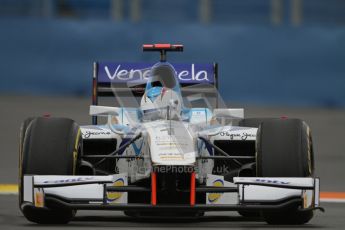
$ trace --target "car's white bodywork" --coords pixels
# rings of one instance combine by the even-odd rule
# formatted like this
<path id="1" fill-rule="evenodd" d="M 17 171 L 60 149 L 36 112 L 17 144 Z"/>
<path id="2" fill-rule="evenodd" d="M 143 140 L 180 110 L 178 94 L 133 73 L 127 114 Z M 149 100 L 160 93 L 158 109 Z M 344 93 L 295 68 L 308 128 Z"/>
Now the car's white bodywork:
<path id="1" fill-rule="evenodd" d="M 244 114 L 242 109 L 216 109 L 213 111 L 207 108 L 197 108 L 189 109 L 183 120 L 168 120 L 164 119 L 152 120 L 140 120 L 140 109 L 130 108 L 121 108 L 101 106 L 90 106 L 90 115 L 103 116 L 107 116 L 107 122 L 105 125 L 91 126 L 81 126 L 81 131 L 83 139 L 116 139 L 119 147 L 125 138 L 132 137 L 140 132 L 143 136 L 131 144 L 122 154 L 131 156 L 136 155 L 142 156 L 145 159 L 128 161 L 128 159 L 119 159 L 116 166 L 116 171 L 120 173 L 127 173 L 131 183 L 150 176 L 152 166 L 163 165 L 179 165 L 192 166 L 197 165 L 197 178 L 201 184 L 206 180 L 207 175 L 212 173 L 213 165 L 213 160 L 201 161 L 195 161 L 198 156 L 213 156 L 214 150 L 208 151 L 204 143 L 197 137 L 202 136 L 209 138 L 213 143 L 215 140 L 248 141 L 255 141 L 256 137 L 257 128 L 249 128 L 236 126 L 232 125 L 232 121 L 243 118 Z"/>

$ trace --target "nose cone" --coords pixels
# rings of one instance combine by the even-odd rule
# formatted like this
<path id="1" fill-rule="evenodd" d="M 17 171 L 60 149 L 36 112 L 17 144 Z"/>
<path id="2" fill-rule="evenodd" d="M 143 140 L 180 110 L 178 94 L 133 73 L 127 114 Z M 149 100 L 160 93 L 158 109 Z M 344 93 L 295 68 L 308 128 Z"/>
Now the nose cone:
<path id="1" fill-rule="evenodd" d="M 143 124 L 147 133 L 150 138 L 148 138 L 152 163 L 154 165 L 175 165 L 194 166 L 196 163 L 196 154 L 197 150 L 195 148 L 195 134 L 193 130 L 186 124 L 182 122 L 178 121 L 170 120 L 171 121 L 163 120 L 158 121 L 150 122 Z"/>

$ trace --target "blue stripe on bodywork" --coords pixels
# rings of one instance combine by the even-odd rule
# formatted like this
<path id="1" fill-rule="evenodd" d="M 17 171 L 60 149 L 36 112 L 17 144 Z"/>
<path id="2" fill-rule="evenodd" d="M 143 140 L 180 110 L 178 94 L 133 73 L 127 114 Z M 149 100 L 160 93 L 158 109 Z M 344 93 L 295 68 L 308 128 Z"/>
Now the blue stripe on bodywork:
<path id="1" fill-rule="evenodd" d="M 135 143 L 135 141 L 132 145 L 135 152 L 135 154 L 136 156 L 140 154 L 141 151 L 143 146 L 144 140 L 142 140 L 140 144 L 140 147 L 138 147 Z"/>

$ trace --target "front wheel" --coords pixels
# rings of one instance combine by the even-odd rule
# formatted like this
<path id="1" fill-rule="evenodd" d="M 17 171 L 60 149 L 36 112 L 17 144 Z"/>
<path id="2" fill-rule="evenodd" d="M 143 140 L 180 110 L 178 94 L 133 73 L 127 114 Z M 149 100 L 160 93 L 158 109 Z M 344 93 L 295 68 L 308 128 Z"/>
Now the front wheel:
<path id="1" fill-rule="evenodd" d="M 21 185 L 25 174 L 38 175 L 74 175 L 76 168 L 78 149 L 80 149 L 81 142 L 79 126 L 72 120 L 64 118 L 34 118 L 36 119 L 27 120 L 23 123 L 21 132 L 24 137 L 20 142 L 20 159 L 19 184 Z M 42 224 L 61 224 L 69 222 L 75 216 L 75 211 L 70 209 L 51 204 L 46 208 L 38 208 L 29 203 L 23 201 L 23 186 L 20 187 L 19 194 L 20 200 L 19 200 L 22 213 L 29 221 Z"/>
<path id="2" fill-rule="evenodd" d="M 262 122 L 258 130 L 257 137 L 257 177 L 311 177 L 314 171 L 313 152 L 310 130 L 306 123 L 298 119 L 273 119 Z M 310 221 L 313 216 L 313 211 L 299 211 L 299 207 L 290 207 L 290 209 L 280 212 L 263 212 L 263 216 L 266 222 L 270 224 L 304 224 Z"/>

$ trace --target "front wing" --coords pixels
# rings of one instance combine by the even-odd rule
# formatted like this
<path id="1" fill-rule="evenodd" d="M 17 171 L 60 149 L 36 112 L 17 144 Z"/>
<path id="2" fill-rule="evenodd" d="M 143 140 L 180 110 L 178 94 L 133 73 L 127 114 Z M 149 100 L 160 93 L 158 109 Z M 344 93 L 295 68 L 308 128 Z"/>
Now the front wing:
<path id="1" fill-rule="evenodd" d="M 181 210 L 200 211 L 232 211 L 249 210 L 268 211 L 288 209 L 292 207 L 296 207 L 303 211 L 304 210 L 322 209 L 319 205 L 319 178 L 272 178 L 250 177 L 235 177 L 233 183 L 225 181 L 222 176 L 212 175 L 208 175 L 206 186 L 195 186 L 183 192 L 190 192 L 191 204 L 160 204 L 156 197 L 156 190 L 151 181 L 151 188 L 127 185 L 127 174 L 116 174 L 107 176 L 47 176 L 25 175 L 23 183 L 23 205 L 30 205 L 40 208 L 48 208 L 52 205 L 59 205 L 68 208 L 84 210 L 124 210 L 147 211 L 177 211 Z M 151 192 L 151 204 L 136 204 L 127 202 L 127 192 Z M 203 193 L 206 197 L 206 202 L 203 204 L 195 203 L 195 193 Z"/>

